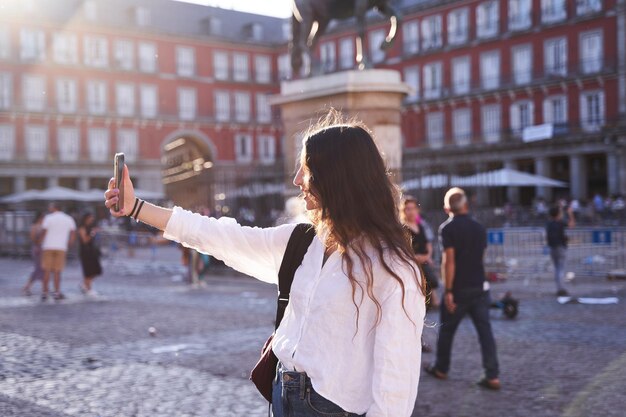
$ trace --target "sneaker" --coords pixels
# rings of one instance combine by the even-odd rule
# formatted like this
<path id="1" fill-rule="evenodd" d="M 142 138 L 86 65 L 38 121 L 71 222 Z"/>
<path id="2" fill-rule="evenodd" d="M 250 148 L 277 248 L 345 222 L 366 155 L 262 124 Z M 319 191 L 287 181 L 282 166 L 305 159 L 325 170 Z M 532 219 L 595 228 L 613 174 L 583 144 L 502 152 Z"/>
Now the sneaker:
<path id="1" fill-rule="evenodd" d="M 47 293 L 43 293 L 41 296 L 41 301 L 43 302 L 47 301 L 48 297 L 48 294 Z"/>
<path id="2" fill-rule="evenodd" d="M 93 290 L 88 290 L 85 292 L 85 296 L 89 298 L 95 298 L 99 296 L 99 293 L 92 289 Z"/>
<path id="3" fill-rule="evenodd" d="M 80 292 L 84 295 L 87 295 L 88 291 L 83 284 L 79 284 L 78 289 L 79 287 Z"/>
<path id="4" fill-rule="evenodd" d="M 66 298 L 63 293 L 57 292 L 58 293 L 54 293 L 53 298 L 58 301 Z"/>
<path id="5" fill-rule="evenodd" d="M 569 295 L 569 294 L 565 289 L 561 289 L 557 291 L 556 295 L 560 297 L 564 297 Z"/>

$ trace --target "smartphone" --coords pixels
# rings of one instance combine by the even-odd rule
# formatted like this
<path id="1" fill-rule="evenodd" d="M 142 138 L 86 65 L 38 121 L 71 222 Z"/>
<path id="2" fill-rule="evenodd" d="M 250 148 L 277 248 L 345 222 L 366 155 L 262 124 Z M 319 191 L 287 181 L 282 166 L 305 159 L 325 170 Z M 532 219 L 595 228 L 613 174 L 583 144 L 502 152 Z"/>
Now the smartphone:
<path id="1" fill-rule="evenodd" d="M 114 157 L 114 175 L 115 187 L 119 189 L 119 198 L 118 202 L 114 206 L 114 211 L 118 212 L 124 208 L 124 192 L 123 179 L 124 157 L 124 153 L 116 153 Z"/>

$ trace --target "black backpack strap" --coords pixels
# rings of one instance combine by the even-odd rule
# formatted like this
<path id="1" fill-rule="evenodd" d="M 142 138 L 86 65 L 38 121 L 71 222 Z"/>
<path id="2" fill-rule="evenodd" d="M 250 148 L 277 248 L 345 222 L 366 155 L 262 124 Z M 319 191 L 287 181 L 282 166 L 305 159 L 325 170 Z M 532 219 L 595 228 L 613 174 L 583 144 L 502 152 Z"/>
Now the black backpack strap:
<path id="1" fill-rule="evenodd" d="M 275 328 L 279 326 L 289 301 L 291 285 L 293 281 L 295 272 L 301 264 L 306 253 L 315 235 L 315 230 L 312 225 L 303 223 L 296 226 L 292 233 L 288 242 L 278 275 L 278 290 L 279 290 L 276 315 Z"/>

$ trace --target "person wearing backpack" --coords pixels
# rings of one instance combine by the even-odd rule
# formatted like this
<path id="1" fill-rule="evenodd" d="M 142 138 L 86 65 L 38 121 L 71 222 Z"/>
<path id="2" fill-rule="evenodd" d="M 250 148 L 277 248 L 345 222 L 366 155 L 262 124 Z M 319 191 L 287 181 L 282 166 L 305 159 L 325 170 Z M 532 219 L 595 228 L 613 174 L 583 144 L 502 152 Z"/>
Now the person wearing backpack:
<path id="1" fill-rule="evenodd" d="M 294 272 L 288 305 L 269 344 L 279 363 L 271 394 L 271 405 L 274 417 L 306 417 L 324 415 L 383 417 L 410 417 L 416 400 L 420 370 L 421 351 L 415 348 L 420 342 L 425 314 L 425 284 L 415 260 L 410 241 L 399 219 L 397 207 L 399 196 L 371 134 L 363 124 L 341 121 L 336 112 L 331 112 L 304 135 L 300 166 L 293 182 L 301 191 L 315 235 Z M 136 200 L 127 167 L 123 175 L 125 191 L 124 209 L 118 213 L 112 209 L 120 194 L 111 181 L 105 195 L 105 205 L 115 217 L 128 215 L 164 231 L 164 236 L 222 260 L 232 268 L 263 281 L 276 284 L 290 239 L 298 225 L 288 224 L 270 228 L 242 227 L 232 218 L 213 219 L 178 208 L 166 209 Z"/>
<path id="2" fill-rule="evenodd" d="M 568 221 L 564 222 L 561 208 L 555 205 L 549 209 L 550 220 L 546 223 L 546 232 L 547 242 L 550 252 L 551 259 L 554 265 L 554 275 L 557 291 L 556 296 L 567 296 L 568 294 L 563 285 L 563 280 L 565 273 L 565 264 L 567 249 L 568 239 L 565 232 L 566 228 L 571 228 L 575 227 L 575 217 L 571 208 L 568 208 Z"/>

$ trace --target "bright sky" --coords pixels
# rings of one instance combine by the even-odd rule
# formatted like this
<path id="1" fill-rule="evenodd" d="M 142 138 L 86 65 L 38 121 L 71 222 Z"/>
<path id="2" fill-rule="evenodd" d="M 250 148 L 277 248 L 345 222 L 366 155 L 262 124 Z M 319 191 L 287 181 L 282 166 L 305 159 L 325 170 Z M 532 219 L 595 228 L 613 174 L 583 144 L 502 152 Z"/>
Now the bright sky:
<path id="1" fill-rule="evenodd" d="M 231 9 L 253 13 L 278 17 L 285 18 L 291 16 L 291 0 L 273 0 L 269 1 L 249 0 L 176 0 L 192 3 L 214 6 L 218 6 L 227 9 Z"/>

